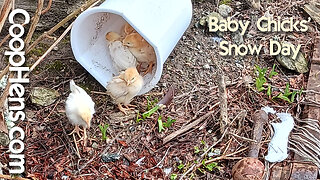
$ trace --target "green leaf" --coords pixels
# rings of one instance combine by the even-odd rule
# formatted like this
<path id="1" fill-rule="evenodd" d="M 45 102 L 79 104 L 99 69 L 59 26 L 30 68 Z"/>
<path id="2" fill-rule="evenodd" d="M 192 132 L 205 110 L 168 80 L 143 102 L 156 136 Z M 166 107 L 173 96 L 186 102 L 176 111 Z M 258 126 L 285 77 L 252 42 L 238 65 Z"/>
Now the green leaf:
<path id="1" fill-rule="evenodd" d="M 177 168 L 180 170 L 184 168 L 184 164 L 180 163 Z"/>
<path id="2" fill-rule="evenodd" d="M 171 127 L 174 122 L 176 122 L 176 120 L 169 117 L 168 116 L 167 122 L 163 122 L 163 126 L 167 128 Z"/>
<path id="3" fill-rule="evenodd" d="M 171 174 L 170 179 L 171 180 L 176 180 L 178 176 L 177 174 Z"/>
<path id="4" fill-rule="evenodd" d="M 203 174 L 205 174 L 204 170 L 200 169 L 202 168 L 196 168 Z"/>
<path id="5" fill-rule="evenodd" d="M 275 64 L 274 64 L 272 69 L 269 75 L 269 78 L 271 78 L 276 75 L 278 75 L 278 73 L 274 71 L 275 69 Z"/>
<path id="6" fill-rule="evenodd" d="M 298 93 L 299 97 L 302 95 L 303 91 L 303 87 L 302 86 Z"/>
<path id="7" fill-rule="evenodd" d="M 289 90 L 290 86 L 288 82 L 286 85 L 285 91 L 284 89 L 284 94 L 282 94 L 286 97 L 289 97 L 292 93 L 291 91 L 290 93 L 290 88 Z"/>
<path id="8" fill-rule="evenodd" d="M 106 140 L 107 138 L 106 134 L 107 130 L 107 128 L 110 126 L 107 124 L 103 125 L 105 126 L 99 125 L 97 126 L 100 128 L 102 135 L 102 140 Z"/>
<path id="9" fill-rule="evenodd" d="M 284 96 L 281 92 L 280 95 L 277 96 L 277 98 L 284 100 L 288 102 L 290 102 L 290 99 L 286 96 Z"/>
<path id="10" fill-rule="evenodd" d="M 212 171 L 213 169 L 218 167 L 218 163 L 214 162 L 212 163 L 211 163 L 205 166 L 209 171 Z"/>
<path id="11" fill-rule="evenodd" d="M 267 93 L 268 97 L 271 97 L 271 91 L 272 93 L 271 89 L 271 85 L 268 85 Z"/>
<path id="12" fill-rule="evenodd" d="M 144 119 L 142 118 L 140 118 L 140 112 L 138 111 L 136 118 L 136 122 L 138 123 Z"/>
<path id="13" fill-rule="evenodd" d="M 163 123 L 161 119 L 162 119 L 162 116 L 160 116 L 158 117 L 158 121 L 159 133 L 160 133 L 164 130 Z"/>
<path id="14" fill-rule="evenodd" d="M 299 91 L 294 91 L 291 95 L 290 102 L 293 103 L 295 99 L 295 97 L 298 92 Z"/>
<path id="15" fill-rule="evenodd" d="M 201 144 L 205 145 L 207 143 L 203 140 L 201 140 Z"/>
<path id="16" fill-rule="evenodd" d="M 200 152 L 200 151 L 199 147 L 195 146 L 194 149 L 195 150 L 194 153 L 196 154 Z"/>
<path id="17" fill-rule="evenodd" d="M 149 110 L 150 111 L 145 112 L 142 114 L 142 118 L 144 119 L 148 118 L 159 109 L 159 107 L 161 106 L 157 105 L 156 106 Z"/>

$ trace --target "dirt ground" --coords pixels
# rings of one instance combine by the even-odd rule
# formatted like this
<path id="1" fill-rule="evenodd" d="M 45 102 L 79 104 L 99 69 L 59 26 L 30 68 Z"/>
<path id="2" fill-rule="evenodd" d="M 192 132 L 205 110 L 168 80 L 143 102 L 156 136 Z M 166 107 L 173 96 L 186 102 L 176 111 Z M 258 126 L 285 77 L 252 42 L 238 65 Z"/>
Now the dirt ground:
<path id="1" fill-rule="evenodd" d="M 269 79 L 276 88 L 275 93 L 283 91 L 288 81 L 291 88 L 297 89 L 306 88 L 308 73 L 300 74 L 283 68 L 277 61 L 275 57 L 263 52 L 260 56 L 229 57 L 219 56 L 218 44 L 214 39 L 218 34 L 208 32 L 208 28 L 199 24 L 200 19 L 219 9 L 216 1 L 193 1 L 193 18 L 190 26 L 164 64 L 163 73 L 159 82 L 155 88 L 146 94 L 134 98 L 132 104 L 137 106 L 136 111 L 124 116 L 112 102 L 109 96 L 105 94 L 105 90 L 75 59 L 72 53 L 68 36 L 51 52 L 30 76 L 31 81 L 27 88 L 27 96 L 26 106 L 27 120 L 19 124 L 26 132 L 25 150 L 26 166 L 26 177 L 40 179 L 168 179 L 173 178 L 174 174 L 179 178 L 193 165 L 212 158 L 223 157 L 215 162 L 211 170 L 202 165 L 193 169 L 185 176 L 195 179 L 231 179 L 231 170 L 234 164 L 240 159 L 247 156 L 247 148 L 252 138 L 252 130 L 253 124 L 251 116 L 257 110 L 264 106 L 274 107 L 277 111 L 288 112 L 299 118 L 301 103 L 304 95 L 298 97 L 292 104 L 282 100 L 273 100 L 264 92 L 258 92 L 254 84 L 256 76 L 255 65 L 267 68 L 269 72 L 276 63 L 275 71 L 280 74 Z M 81 140 L 77 142 L 81 157 L 77 156 L 75 143 L 72 136 L 68 135 L 73 129 L 65 114 L 65 101 L 70 92 L 69 87 L 69 79 L 74 79 L 76 83 L 86 90 L 96 103 L 96 110 L 89 133 L 88 147 L 83 147 Z M 231 13 L 237 19 L 254 21 L 267 11 L 274 16 L 288 17 L 293 15 L 296 20 L 308 19 L 307 15 L 302 8 L 306 1 L 294 1 L 262 2 L 263 11 L 255 10 L 244 1 L 224 1 L 234 9 Z M 275 36 L 295 44 L 302 44 L 301 51 L 305 53 L 305 57 L 309 62 L 312 55 L 314 38 L 318 32 L 316 23 L 311 20 L 310 25 L 313 29 L 305 33 L 294 33 L 290 36 L 283 34 L 257 32 L 254 26 L 250 26 L 248 33 L 244 37 L 244 43 L 258 44 L 267 42 Z M 224 73 L 226 82 L 228 106 L 228 117 L 231 123 L 225 135 L 220 132 L 220 114 L 218 88 L 218 82 L 219 68 Z M 40 106 L 32 103 L 30 99 L 30 92 L 35 87 L 45 87 L 59 91 L 60 95 L 54 103 L 48 106 Z M 171 86 L 175 91 L 173 101 L 164 109 L 158 111 L 143 121 L 137 122 L 137 110 L 140 115 L 151 107 L 166 94 Z M 41 54 L 54 41 L 46 40 L 28 55 L 28 65 L 32 65 Z M 260 160 L 264 161 L 272 130 L 269 122 L 263 132 L 262 145 L 259 156 Z M 163 139 L 194 121 L 205 116 L 200 123 L 193 126 L 190 130 L 178 135 L 164 145 Z M 159 133 L 158 120 L 160 115 L 165 122 L 169 117 L 176 120 L 171 126 Z M 7 147 L 0 147 L 0 160 L 3 164 L 8 161 Z M 107 135 L 108 139 L 103 142 L 101 132 L 98 125 L 108 124 Z M 232 41 L 235 34 L 225 32 L 221 38 Z M 207 149 L 218 141 L 211 151 L 211 155 L 201 156 Z M 106 157 L 114 157 L 114 161 L 105 163 Z M 288 158 L 292 160 L 292 152 Z M 8 174 L 8 169 L 3 171 Z M 233 153 L 232 157 L 227 155 Z"/>

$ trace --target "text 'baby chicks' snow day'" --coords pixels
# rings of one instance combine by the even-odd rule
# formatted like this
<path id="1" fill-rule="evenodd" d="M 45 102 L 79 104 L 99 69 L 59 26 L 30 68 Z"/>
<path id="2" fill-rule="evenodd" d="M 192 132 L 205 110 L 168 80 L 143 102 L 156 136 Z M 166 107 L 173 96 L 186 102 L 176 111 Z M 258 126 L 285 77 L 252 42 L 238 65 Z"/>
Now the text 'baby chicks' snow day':
<path id="1" fill-rule="evenodd" d="M 291 17 L 291 18 L 283 20 L 279 17 L 275 20 L 270 17 L 265 17 L 263 16 L 257 20 L 256 25 L 258 30 L 265 33 L 272 32 L 305 32 L 308 30 L 307 21 L 306 20 L 296 21 Z M 242 36 L 246 33 L 250 23 L 250 21 L 240 21 L 234 20 L 229 17 L 226 19 L 221 19 L 214 17 L 209 16 L 208 22 L 209 32 L 218 32 L 216 31 L 225 32 L 229 31 L 234 32 L 239 31 Z M 227 40 L 222 40 L 219 45 L 221 51 L 218 53 L 223 56 L 229 55 L 244 56 L 249 54 L 252 55 L 259 55 L 263 45 L 251 45 L 239 44 L 241 45 L 233 44 L 229 44 Z M 270 55 L 276 55 L 280 54 L 286 56 L 292 55 L 293 60 L 294 58 L 295 60 L 301 47 L 301 45 L 297 45 L 297 47 L 291 44 L 285 43 L 282 44 L 275 40 L 270 39 L 270 43 L 269 48 Z"/>

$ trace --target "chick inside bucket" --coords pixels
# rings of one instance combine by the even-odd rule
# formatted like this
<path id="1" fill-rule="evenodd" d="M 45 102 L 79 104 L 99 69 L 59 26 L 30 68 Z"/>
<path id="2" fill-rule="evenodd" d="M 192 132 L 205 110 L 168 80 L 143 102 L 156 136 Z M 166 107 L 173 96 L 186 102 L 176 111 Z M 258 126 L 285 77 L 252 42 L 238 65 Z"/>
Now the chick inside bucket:
<path id="1" fill-rule="evenodd" d="M 150 72 L 143 76 L 144 81 L 144 85 L 139 94 L 143 94 L 151 90 L 157 83 L 160 79 L 162 72 L 163 65 L 177 43 L 191 22 L 192 12 L 192 5 L 190 0 L 177 0 L 173 1 L 167 0 L 158 1 L 150 0 L 107 0 L 98 7 L 91 8 L 79 15 L 74 24 L 71 31 L 71 44 L 74 55 L 77 61 L 105 88 L 107 85 L 118 72 L 113 63 L 110 54 L 109 46 L 110 42 L 106 38 L 107 32 L 114 32 L 119 34 L 123 34 L 123 28 L 128 23 L 154 50 L 156 61 Z M 145 64 L 142 69 L 146 67 Z"/>

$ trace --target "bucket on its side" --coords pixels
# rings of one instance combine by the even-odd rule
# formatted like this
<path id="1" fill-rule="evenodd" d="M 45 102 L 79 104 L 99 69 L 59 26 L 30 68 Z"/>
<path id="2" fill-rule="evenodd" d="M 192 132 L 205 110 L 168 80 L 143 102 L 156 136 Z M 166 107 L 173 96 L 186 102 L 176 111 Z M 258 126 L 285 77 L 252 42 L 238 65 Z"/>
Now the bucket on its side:
<path id="1" fill-rule="evenodd" d="M 108 83 L 116 73 L 113 67 L 108 48 L 108 43 L 105 38 L 106 33 L 112 31 L 119 33 L 126 21 L 154 48 L 156 54 L 157 60 L 152 72 L 144 76 L 144 86 L 138 94 L 143 94 L 151 90 L 157 83 L 160 79 L 162 72 L 163 65 L 166 60 L 183 34 L 190 24 L 192 15 L 192 5 L 190 0 L 163 0 L 159 1 L 151 0 L 107 0 L 98 7 L 91 8 L 79 15 L 74 24 L 71 31 L 71 44 L 74 55 L 76 59 L 102 86 L 106 87 Z"/>

